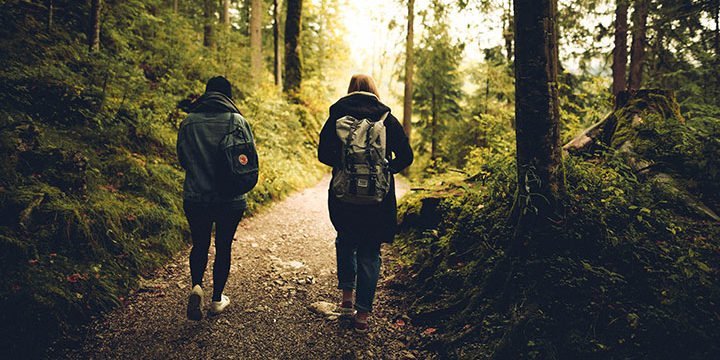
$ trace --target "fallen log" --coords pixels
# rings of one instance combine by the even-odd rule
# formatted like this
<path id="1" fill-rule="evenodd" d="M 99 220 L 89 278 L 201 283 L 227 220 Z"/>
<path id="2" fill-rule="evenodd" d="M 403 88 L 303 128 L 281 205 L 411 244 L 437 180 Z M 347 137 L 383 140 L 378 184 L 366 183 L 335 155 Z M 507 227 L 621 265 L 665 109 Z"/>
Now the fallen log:
<path id="1" fill-rule="evenodd" d="M 672 122 L 684 124 L 685 120 L 680 112 L 680 108 L 672 91 L 655 89 L 646 89 L 630 92 L 625 92 L 619 96 L 617 108 L 604 119 L 592 125 L 562 147 L 568 155 L 579 156 L 592 156 L 605 149 L 613 149 L 625 155 L 632 170 L 646 181 L 654 181 L 680 200 L 690 209 L 700 216 L 720 222 L 720 216 L 691 193 L 683 186 L 681 181 L 670 173 L 662 171 L 665 166 L 654 159 L 645 157 L 638 152 L 636 144 L 640 141 L 653 141 L 658 139 L 645 138 L 640 129 L 658 122 Z"/>

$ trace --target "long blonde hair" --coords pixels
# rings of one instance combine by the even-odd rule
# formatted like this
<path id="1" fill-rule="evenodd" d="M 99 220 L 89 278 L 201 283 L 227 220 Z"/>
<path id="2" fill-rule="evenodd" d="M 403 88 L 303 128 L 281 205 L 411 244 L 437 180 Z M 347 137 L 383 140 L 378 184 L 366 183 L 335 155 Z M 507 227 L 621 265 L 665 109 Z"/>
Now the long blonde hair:
<path id="1" fill-rule="evenodd" d="M 371 76 L 363 74 L 356 74 L 352 76 L 348 89 L 348 93 L 358 92 L 359 91 L 371 93 L 375 95 L 379 98 L 379 94 L 374 80 Z"/>

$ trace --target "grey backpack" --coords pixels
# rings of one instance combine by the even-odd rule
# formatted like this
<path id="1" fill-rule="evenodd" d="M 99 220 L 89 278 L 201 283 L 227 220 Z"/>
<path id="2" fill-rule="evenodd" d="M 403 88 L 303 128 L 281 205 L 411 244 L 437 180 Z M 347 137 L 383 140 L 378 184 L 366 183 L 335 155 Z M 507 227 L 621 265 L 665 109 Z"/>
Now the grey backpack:
<path id="1" fill-rule="evenodd" d="M 390 174 L 386 154 L 386 129 L 384 122 L 390 112 L 383 114 L 379 121 L 372 121 L 368 119 L 357 119 L 351 116 L 344 116 L 336 121 L 336 132 L 342 143 L 341 166 L 333 169 L 332 190 L 337 198 L 343 202 L 360 205 L 380 204 L 389 191 L 390 181 Z"/>

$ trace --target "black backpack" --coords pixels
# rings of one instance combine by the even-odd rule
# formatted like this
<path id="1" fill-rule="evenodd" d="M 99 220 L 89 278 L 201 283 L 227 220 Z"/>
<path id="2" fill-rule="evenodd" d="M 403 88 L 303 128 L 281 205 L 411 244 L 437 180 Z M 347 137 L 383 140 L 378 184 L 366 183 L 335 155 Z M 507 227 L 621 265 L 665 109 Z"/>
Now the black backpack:
<path id="1" fill-rule="evenodd" d="M 218 145 L 218 157 L 216 173 L 217 190 L 221 196 L 234 197 L 248 192 L 255 187 L 258 181 L 259 171 L 259 161 L 254 141 L 254 137 L 247 121 L 239 114 L 231 113 L 228 130 L 221 140 Z M 239 119 L 238 123 L 235 119 Z"/>

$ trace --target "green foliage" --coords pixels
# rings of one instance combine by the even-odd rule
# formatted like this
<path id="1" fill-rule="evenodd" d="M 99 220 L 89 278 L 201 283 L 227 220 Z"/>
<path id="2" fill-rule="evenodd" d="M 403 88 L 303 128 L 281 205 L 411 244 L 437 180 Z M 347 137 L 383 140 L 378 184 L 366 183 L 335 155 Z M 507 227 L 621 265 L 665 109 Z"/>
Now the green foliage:
<path id="1" fill-rule="evenodd" d="M 516 185 L 513 150 L 498 151 L 499 136 L 489 148 L 474 149 L 464 170 L 473 176 L 467 178 L 449 172 L 427 180 L 423 191 L 413 194 L 401 204 L 402 238 L 394 245 L 415 280 L 407 291 L 413 301 L 410 314 L 414 324 L 440 329 L 428 346 L 446 358 L 627 358 L 641 353 L 648 357 L 702 359 L 719 355 L 720 321 L 712 311 L 720 300 L 720 283 L 717 279 L 720 226 L 688 211 L 682 198 L 661 178 L 643 179 L 630 167 L 627 152 L 607 150 L 600 156 L 589 160 L 572 157 L 565 158 L 566 184 L 565 219 L 552 240 L 550 255 L 531 254 L 523 260 L 506 254 L 515 230 L 510 213 Z M 631 122 L 636 116 L 644 122 L 632 131 L 618 128 L 620 138 L 631 136 L 634 151 L 661 164 L 694 194 L 702 193 L 699 178 L 709 179 L 718 174 L 707 166 L 720 156 L 715 140 L 719 130 L 707 121 L 683 123 L 678 106 L 663 96 L 635 102 L 614 114 Z"/>
<path id="2" fill-rule="evenodd" d="M 565 144 L 588 127 L 605 118 L 612 109 L 612 103 L 611 94 L 606 90 L 610 87 L 609 79 L 605 77 L 582 74 L 578 75 L 563 71 L 559 76 L 559 95 L 561 122 L 561 143 Z"/>
<path id="3" fill-rule="evenodd" d="M 434 1 L 432 5 L 432 15 L 424 16 L 423 21 L 427 29 L 416 51 L 417 67 L 415 78 L 415 90 L 413 96 L 414 110 L 420 114 L 420 120 L 419 124 L 422 142 L 418 152 L 421 154 L 429 152 L 433 162 L 442 154 L 446 152 L 450 153 L 454 150 L 441 148 L 442 141 L 445 137 L 446 129 L 452 123 L 459 120 L 461 111 L 460 102 L 463 96 L 459 68 L 464 44 L 456 43 L 450 36 L 445 5 L 438 1 Z"/>
<path id="4" fill-rule="evenodd" d="M 341 8 L 344 4 L 337 1 L 322 0 L 318 2 L 303 2 L 303 29 L 301 33 L 303 46 L 302 50 L 304 63 L 303 70 L 304 87 L 308 88 L 311 97 L 319 97 L 326 98 L 331 95 L 345 90 L 349 79 L 346 66 L 350 61 L 350 47 L 344 40 L 345 26 L 342 21 Z M 339 84 L 334 80 L 341 79 Z"/>
<path id="5" fill-rule="evenodd" d="M 476 90 L 472 95 L 467 97 L 461 118 L 450 125 L 446 139 L 449 148 L 454 150 L 447 154 L 450 164 L 458 168 L 463 168 L 471 174 L 478 174 L 482 165 L 495 163 L 491 158 L 497 154 L 508 155 L 514 152 L 514 133 L 512 127 L 514 119 L 514 84 L 511 71 L 505 59 L 502 55 L 500 47 L 485 49 L 485 61 L 470 69 L 469 77 Z"/>

